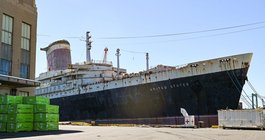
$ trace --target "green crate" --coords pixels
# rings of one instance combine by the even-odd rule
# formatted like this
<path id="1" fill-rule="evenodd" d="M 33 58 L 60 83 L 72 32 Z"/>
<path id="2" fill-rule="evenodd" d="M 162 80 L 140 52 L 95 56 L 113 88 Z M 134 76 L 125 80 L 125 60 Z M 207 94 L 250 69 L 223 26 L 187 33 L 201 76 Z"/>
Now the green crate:
<path id="1" fill-rule="evenodd" d="M 0 96 L 0 104 L 14 104 L 15 100 L 15 96 Z"/>
<path id="2" fill-rule="evenodd" d="M 43 113 L 54 114 L 58 114 L 59 112 L 59 106 L 55 105 L 51 105 L 37 104 L 39 105 L 35 105 L 34 108 L 34 113 Z"/>
<path id="3" fill-rule="evenodd" d="M 0 132 L 6 132 L 6 127 L 7 123 L 3 122 L 0 122 Z"/>
<path id="4" fill-rule="evenodd" d="M 33 114 L 8 114 L 7 117 L 7 122 L 21 122 L 19 123 L 28 122 L 33 122 L 34 119 L 32 118 L 34 117 Z"/>
<path id="5" fill-rule="evenodd" d="M 0 114 L 0 123 L 3 122 L 7 122 L 7 114 Z"/>
<path id="6" fill-rule="evenodd" d="M 0 105 L 0 112 L 1 114 L 8 113 L 8 105 Z"/>
<path id="7" fill-rule="evenodd" d="M 34 114 L 34 122 L 59 122 L 59 114 L 54 114 L 40 113 L 36 113 L 38 114 Z"/>
<path id="8" fill-rule="evenodd" d="M 9 105 L 8 108 L 8 114 L 22 113 L 23 114 L 32 114 L 33 112 L 33 105 L 21 104 L 17 104 L 13 105 Z"/>
<path id="9" fill-rule="evenodd" d="M 34 123 L 34 128 L 33 129 L 37 131 L 46 131 L 55 130 L 59 130 L 59 126 L 58 122 L 40 122 L 42 123 L 38 122 L 36 123 Z"/>
<path id="10" fill-rule="evenodd" d="M 46 97 L 36 96 L 28 96 L 23 98 L 23 103 L 26 104 L 48 104 L 46 105 L 50 104 L 50 99 Z"/>
<path id="11" fill-rule="evenodd" d="M 0 104 L 22 104 L 22 101 L 23 97 L 21 96 L 0 96 Z"/>
<path id="12" fill-rule="evenodd" d="M 7 132 L 12 132 L 27 131 L 32 131 L 33 129 L 33 123 L 7 123 Z"/>
<path id="13" fill-rule="evenodd" d="M 23 104 L 23 96 L 15 96 L 15 104 Z"/>

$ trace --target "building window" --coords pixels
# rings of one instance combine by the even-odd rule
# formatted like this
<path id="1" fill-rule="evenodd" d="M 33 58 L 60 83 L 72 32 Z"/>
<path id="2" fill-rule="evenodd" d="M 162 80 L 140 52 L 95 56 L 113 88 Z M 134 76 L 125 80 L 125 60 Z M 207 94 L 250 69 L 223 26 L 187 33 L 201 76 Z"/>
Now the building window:
<path id="1" fill-rule="evenodd" d="M 21 91 L 19 91 L 19 96 L 29 96 L 29 92 Z"/>
<path id="2" fill-rule="evenodd" d="M 29 69 L 28 65 L 24 64 L 21 64 L 20 67 L 20 77 L 24 78 L 28 78 L 28 73 Z"/>
<path id="3" fill-rule="evenodd" d="M 29 24 L 23 23 L 22 22 L 21 38 L 21 56 L 20 73 L 20 77 L 25 78 L 29 78 L 29 71 L 30 55 L 30 34 L 31 28 Z"/>
<path id="4" fill-rule="evenodd" d="M 12 43 L 13 25 L 13 18 L 9 16 L 4 14 L 2 18 L 2 33 L 0 49 L 0 74 L 11 75 L 11 71 L 12 55 Z"/>

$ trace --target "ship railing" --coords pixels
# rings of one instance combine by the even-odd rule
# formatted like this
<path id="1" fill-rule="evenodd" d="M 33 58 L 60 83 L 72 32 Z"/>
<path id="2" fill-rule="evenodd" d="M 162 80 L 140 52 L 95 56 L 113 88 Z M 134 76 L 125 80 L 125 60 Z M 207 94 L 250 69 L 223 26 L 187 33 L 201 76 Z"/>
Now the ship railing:
<path id="1" fill-rule="evenodd" d="M 185 67 L 189 65 L 187 64 L 184 64 L 175 66 L 177 68 L 175 69 L 180 69 Z"/>
<path id="2" fill-rule="evenodd" d="M 165 71 L 172 70 L 182 68 L 187 66 L 190 64 L 180 64 L 182 65 L 170 66 L 164 66 L 163 65 L 164 69 L 159 68 L 161 69 L 159 69 L 158 66 L 151 66 L 149 70 L 146 71 L 149 71 L 155 70 L 158 69 L 158 70 L 162 71 L 160 70 Z"/>
<path id="3" fill-rule="evenodd" d="M 90 85 L 103 84 L 101 83 L 105 84 L 116 80 L 120 80 L 132 78 L 137 77 L 143 76 L 147 76 L 152 74 L 157 73 L 168 71 L 173 71 L 179 68 L 182 68 L 187 66 L 187 63 L 186 65 L 182 65 L 178 66 L 175 68 L 174 67 L 162 70 L 154 71 L 143 71 L 136 73 L 126 73 L 122 75 L 120 75 L 122 76 L 118 79 L 114 77 L 110 80 L 103 80 L 95 82 L 84 84 L 86 85 Z"/>
<path id="4" fill-rule="evenodd" d="M 64 70 L 62 70 L 48 71 L 40 74 L 39 77 L 35 78 L 38 80 L 45 79 L 53 77 L 62 75 L 64 73 L 68 73 L 74 70 L 68 69 Z"/>
<path id="5" fill-rule="evenodd" d="M 92 60 L 90 61 L 86 61 L 79 63 L 75 63 L 80 65 L 89 64 L 94 64 L 92 63 L 101 64 L 105 64 L 112 65 L 112 62 L 110 61 L 96 60 Z"/>

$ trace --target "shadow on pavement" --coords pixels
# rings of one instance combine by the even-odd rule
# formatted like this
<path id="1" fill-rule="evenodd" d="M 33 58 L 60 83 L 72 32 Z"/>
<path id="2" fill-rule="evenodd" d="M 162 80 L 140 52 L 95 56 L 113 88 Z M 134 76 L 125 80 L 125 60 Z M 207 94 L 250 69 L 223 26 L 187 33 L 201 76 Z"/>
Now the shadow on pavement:
<path id="1" fill-rule="evenodd" d="M 59 130 L 57 131 L 41 131 L 25 132 L 13 132 L 15 133 L 8 132 L 10 133 L 6 132 L 0 132 L 0 139 L 7 138 L 18 138 L 33 137 L 38 136 L 53 135 L 59 135 L 64 134 L 79 133 L 84 131 L 70 130 Z"/>

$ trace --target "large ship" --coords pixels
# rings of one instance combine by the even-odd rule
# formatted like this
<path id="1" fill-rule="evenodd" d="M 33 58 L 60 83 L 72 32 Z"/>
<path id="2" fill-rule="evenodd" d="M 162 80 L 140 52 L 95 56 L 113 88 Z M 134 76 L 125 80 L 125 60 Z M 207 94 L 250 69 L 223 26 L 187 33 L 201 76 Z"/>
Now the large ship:
<path id="1" fill-rule="evenodd" d="M 71 64 L 70 55 L 70 45 L 68 41 L 64 40 L 57 41 L 42 49 L 47 52 L 48 66 L 48 71 L 40 74 L 37 80 L 41 82 L 41 86 L 36 89 L 36 95 L 50 98 L 52 103 L 60 106 L 60 121 L 86 120 L 107 119 L 127 119 L 181 116 L 180 108 L 185 108 L 188 113 L 192 115 L 216 115 L 218 109 L 234 109 L 238 108 L 241 92 L 244 85 L 252 56 L 252 53 L 248 53 L 195 62 L 179 66 L 171 66 L 159 65 L 141 72 L 128 74 L 125 69 L 119 68 L 119 61 L 116 68 L 106 59 L 107 51 L 107 47 L 105 50 L 105 58 L 101 61 L 91 60 L 90 55 L 91 43 L 87 32 L 87 60 L 81 63 Z M 119 59 L 119 49 L 117 49 L 117 62 Z"/>

